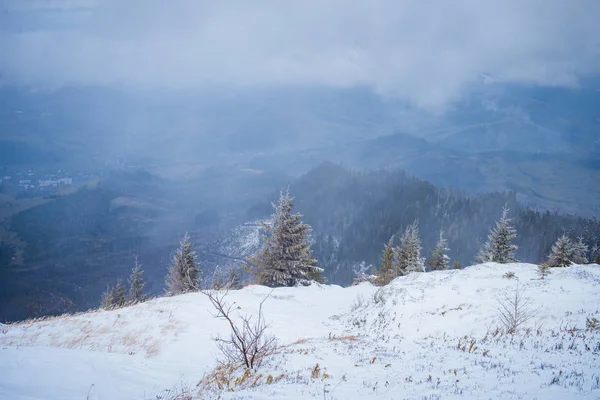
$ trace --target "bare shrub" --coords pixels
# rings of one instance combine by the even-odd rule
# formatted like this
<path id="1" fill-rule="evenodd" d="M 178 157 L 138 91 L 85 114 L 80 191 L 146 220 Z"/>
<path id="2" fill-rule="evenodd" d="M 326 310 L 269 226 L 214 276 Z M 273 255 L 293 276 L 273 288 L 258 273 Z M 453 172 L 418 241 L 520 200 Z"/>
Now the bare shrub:
<path id="1" fill-rule="evenodd" d="M 539 309 L 532 309 L 532 300 L 523 296 L 518 286 L 517 286 L 513 295 L 506 294 L 502 299 L 498 300 L 497 310 L 499 314 L 500 323 L 507 333 L 513 334 L 530 320 L 538 313 Z"/>
<path id="2" fill-rule="evenodd" d="M 312 369 L 311 373 L 311 377 L 314 379 L 319 379 L 321 375 L 321 369 L 318 363 Z"/>
<path id="3" fill-rule="evenodd" d="M 510 279 L 514 279 L 515 277 L 515 273 L 511 271 L 507 271 L 503 276 L 503 278 Z"/>
<path id="4" fill-rule="evenodd" d="M 594 317 L 587 317 L 586 320 L 586 329 L 591 330 L 600 330 L 600 320 Z"/>
<path id="5" fill-rule="evenodd" d="M 213 317 L 226 320 L 230 327 L 230 332 L 229 336 L 225 337 L 218 336 L 213 339 L 218 343 L 218 347 L 224 358 L 221 362 L 222 364 L 237 365 L 241 365 L 251 369 L 258 368 L 265 357 L 273 354 L 277 347 L 277 340 L 274 336 L 267 333 L 268 326 L 265 321 L 263 313 L 263 304 L 269 298 L 270 294 L 265 297 L 260 303 L 257 318 L 253 321 L 252 316 L 246 315 L 239 315 L 240 322 L 234 321 L 234 311 L 238 309 L 236 302 L 230 303 L 225 299 L 229 291 L 218 292 L 210 291 L 202 292 L 208 297 L 216 312 Z"/>
<path id="6" fill-rule="evenodd" d="M 240 274 L 240 270 L 232 266 L 228 268 L 223 270 L 218 267 L 214 270 L 210 285 L 211 290 L 221 290 L 225 289 L 232 290 L 237 290 L 242 288 L 242 286 Z"/>
<path id="7" fill-rule="evenodd" d="M 360 294 L 358 294 L 351 304 L 351 312 L 357 311 L 359 309 L 365 306 L 365 297 Z"/>
<path id="8" fill-rule="evenodd" d="M 543 263 L 539 265 L 538 268 L 537 272 L 541 279 L 543 279 L 551 273 L 550 269 L 550 265 L 546 264 L 547 263 Z"/>
<path id="9" fill-rule="evenodd" d="M 384 305 L 386 302 L 386 296 L 384 291 L 383 288 L 380 288 L 372 294 L 372 299 L 375 304 L 380 304 Z"/>
<path id="10" fill-rule="evenodd" d="M 192 391 L 186 384 L 182 383 L 176 385 L 169 389 L 166 389 L 149 397 L 148 396 L 148 400 L 152 399 L 159 400 L 193 400 Z"/>

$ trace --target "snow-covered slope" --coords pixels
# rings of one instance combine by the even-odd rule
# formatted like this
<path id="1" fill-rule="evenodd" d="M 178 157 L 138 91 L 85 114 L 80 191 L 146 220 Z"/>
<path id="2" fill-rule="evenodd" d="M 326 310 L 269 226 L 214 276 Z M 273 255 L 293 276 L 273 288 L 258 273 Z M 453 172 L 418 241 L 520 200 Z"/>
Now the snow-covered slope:
<path id="1" fill-rule="evenodd" d="M 169 298 L 161 298 L 121 310 L 96 312 L 0 327 L 0 399 L 158 399 L 168 389 L 186 387 L 201 398 L 250 399 L 365 399 L 463 399 L 467 398 L 516 399 L 600 399 L 600 331 L 586 329 L 586 317 L 600 318 L 600 266 L 594 265 L 556 269 L 543 281 L 536 276 L 536 266 L 525 264 L 484 264 L 462 270 L 414 274 L 397 279 L 381 290 L 366 283 L 355 287 L 321 286 L 275 289 L 265 304 L 265 315 L 282 346 L 257 372 L 244 375 L 242 370 L 214 369 L 219 355 L 212 336 L 227 333 L 227 324 L 211 317 L 211 308 L 205 295 L 195 293 Z M 517 287 L 523 295 L 532 299 L 532 309 L 538 309 L 533 319 L 514 336 L 502 333 L 498 328 L 497 300 Z M 270 289 L 254 285 L 227 295 L 246 313 L 254 313 Z M 502 277 L 508 271 L 513 271 L 516 278 Z"/>

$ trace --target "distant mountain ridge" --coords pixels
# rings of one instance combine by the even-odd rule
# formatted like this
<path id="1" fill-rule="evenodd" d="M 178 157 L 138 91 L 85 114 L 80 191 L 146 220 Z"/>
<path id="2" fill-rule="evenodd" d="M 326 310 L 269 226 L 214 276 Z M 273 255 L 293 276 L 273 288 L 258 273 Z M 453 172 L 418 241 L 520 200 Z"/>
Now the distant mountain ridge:
<path id="1" fill-rule="evenodd" d="M 322 161 L 330 161 L 361 169 L 399 167 L 441 186 L 480 192 L 492 190 L 516 190 L 523 202 L 533 206 L 590 216 L 600 214 L 600 191 L 597 186 L 600 163 L 600 120 L 597 115 L 600 94 L 593 81 L 590 86 L 572 89 L 531 87 L 500 84 L 480 84 L 439 115 L 430 115 L 400 100 L 378 96 L 369 89 L 290 88 L 228 91 L 211 89 L 204 92 L 140 92 L 94 87 L 70 87 L 52 91 L 29 91 L 7 88 L 0 90 L 0 138 L 6 157 L 1 157 L 4 168 L 18 169 L 32 166 L 90 170 L 124 165 L 159 171 L 192 163 L 197 170 L 224 164 L 263 169 L 281 169 L 298 177 Z"/>

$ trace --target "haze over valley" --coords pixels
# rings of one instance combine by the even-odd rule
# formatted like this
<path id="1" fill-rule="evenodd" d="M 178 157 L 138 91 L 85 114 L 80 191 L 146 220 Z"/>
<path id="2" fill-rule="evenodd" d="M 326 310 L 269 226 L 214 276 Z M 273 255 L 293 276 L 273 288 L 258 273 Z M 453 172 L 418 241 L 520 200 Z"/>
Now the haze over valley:
<path id="1" fill-rule="evenodd" d="M 320 359 L 306 384 L 288 382 L 283 371 L 262 382 L 259 367 L 225 362 L 231 379 L 225 386 L 221 369 L 173 368 L 187 339 L 200 334 L 206 350 L 216 351 L 202 322 L 188 323 L 190 304 L 216 306 L 217 316 L 236 327 L 218 293 L 232 293 L 242 306 L 259 304 L 254 328 L 262 332 L 263 310 L 257 295 L 274 301 L 277 319 L 298 300 L 332 301 L 313 321 L 308 312 L 299 312 L 309 337 L 290 336 L 287 324 L 275 322 L 275 331 L 289 340 L 286 349 L 312 343 L 324 353 L 348 343 L 345 364 L 360 365 L 364 388 L 339 390 L 344 393 L 429 395 L 428 400 L 492 392 L 503 398 L 527 398 L 539 388 L 550 398 L 598 396 L 597 362 L 598 304 L 581 304 L 584 294 L 595 295 L 600 255 L 600 7 L 597 2 L 437 1 L 430 4 L 416 1 L 197 2 L 193 1 L 0 0 L 0 334 L 0 365 L 11 373 L 0 384 L 0 398 L 41 398 L 52 379 L 43 381 L 35 394 L 20 383 L 22 376 L 8 359 L 25 346 L 53 346 L 102 368 L 129 363 L 133 370 L 159 353 L 159 342 L 174 351 L 143 367 L 145 383 L 155 375 L 191 374 L 187 381 L 217 374 L 196 398 L 221 398 L 237 375 L 248 398 L 265 398 L 268 384 L 279 394 L 336 399 Z M 444 353 L 450 344 L 468 357 L 479 357 L 475 341 L 463 348 L 467 335 L 480 335 L 481 355 L 501 358 L 508 338 L 518 334 L 536 362 L 535 384 L 513 381 L 510 394 L 495 387 L 466 386 L 431 373 L 414 380 L 385 362 L 376 374 L 367 368 L 402 348 L 416 368 L 425 368 L 418 360 L 430 357 L 420 341 Z M 542 299 L 565 295 L 560 314 L 547 303 L 528 319 L 548 326 L 513 327 L 486 325 L 499 318 L 490 303 L 471 305 L 480 291 L 494 297 L 513 289 L 513 284 Z M 60 342 L 52 331 L 80 324 L 115 333 L 124 359 L 99 362 L 88 351 L 112 352 L 102 333 Z M 148 337 L 116 327 L 122 307 L 127 320 L 144 317 L 130 326 L 150 326 L 151 315 L 171 309 L 169 319 Z M 47 376 L 51 350 L 25 368 Z M 584 372 L 575 375 L 547 356 L 563 355 Z M 86 398 L 61 382 L 52 398 Z M 568 357 L 561 346 L 568 334 L 581 341 Z M 424 337 L 406 331 L 417 319 L 432 336 Z M 455 378 L 462 369 L 441 359 L 435 362 Z M 536 336 L 557 342 L 543 354 L 534 342 Z M 110 398 L 127 398 L 140 389 L 139 381 Z M 473 377 L 493 367 L 475 359 Z M 335 379 L 359 379 L 336 365 Z M 355 340 L 366 345 L 364 360 L 352 351 Z M 185 362 L 209 365 L 202 351 Z M 275 359 L 284 366 L 293 357 L 281 350 Z M 458 332 L 465 318 L 474 324 L 470 332 Z M 438 288 L 448 294 L 452 307 L 434 293 Z M 246 368 L 259 389 L 245 385 Z M 390 386 L 388 370 L 405 387 Z M 573 326 L 566 329 L 558 322 L 562 313 Z M 29 333 L 30 326 L 40 330 L 41 340 Z M 61 315 L 101 309 L 82 316 Z M 118 384 L 131 380 L 124 375 L 115 378 Z M 117 315 L 113 328 L 102 325 Z"/>

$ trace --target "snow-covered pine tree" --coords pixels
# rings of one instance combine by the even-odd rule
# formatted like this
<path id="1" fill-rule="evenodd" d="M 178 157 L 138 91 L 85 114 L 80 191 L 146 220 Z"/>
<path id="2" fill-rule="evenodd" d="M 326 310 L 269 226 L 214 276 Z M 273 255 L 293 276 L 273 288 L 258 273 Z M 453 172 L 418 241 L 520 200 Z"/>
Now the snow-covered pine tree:
<path id="1" fill-rule="evenodd" d="M 571 259 L 573 254 L 573 244 L 569 237 L 563 234 L 561 237 L 559 237 L 552 247 L 551 252 L 548 259 L 546 263 L 549 267 L 553 268 L 560 267 L 565 267 L 571 265 L 572 263 Z"/>
<path id="2" fill-rule="evenodd" d="M 101 307 L 102 309 L 106 310 L 110 310 L 114 308 L 115 308 L 115 291 L 114 287 L 107 287 L 107 289 L 102 296 Z"/>
<path id="3" fill-rule="evenodd" d="M 188 233 L 186 233 L 180 242 L 180 246 L 174 256 L 166 278 L 167 293 L 172 295 L 190 292 L 199 290 L 201 282 L 199 265 L 196 260 L 196 253 L 192 250 L 192 246 Z"/>
<path id="4" fill-rule="evenodd" d="M 271 225 L 262 223 L 267 233 L 264 237 L 263 245 L 259 253 L 249 259 L 249 270 L 253 273 L 258 284 L 274 287 L 283 286 L 294 286 L 298 284 L 308 284 L 312 281 L 322 282 L 322 275 L 323 269 L 317 266 L 317 262 L 312 253 L 310 236 L 311 232 L 311 227 L 301 221 L 302 215 L 297 213 L 292 213 L 293 199 L 288 190 L 281 192 L 279 201 L 277 205 L 273 204 L 274 212 Z"/>
<path id="5" fill-rule="evenodd" d="M 538 266 L 538 271 L 537 271 L 540 276 L 541 279 L 543 279 L 548 275 L 551 273 L 550 268 L 550 267 L 547 263 L 543 263 L 539 265 Z"/>
<path id="6" fill-rule="evenodd" d="M 394 243 L 395 235 L 392 235 L 387 243 L 384 247 L 381 264 L 379 269 L 376 273 L 377 278 L 375 282 L 378 286 L 382 286 L 386 285 L 390 282 L 396 277 L 395 273 L 394 260 Z"/>
<path id="7" fill-rule="evenodd" d="M 114 289 L 114 306 L 115 308 L 119 308 L 125 306 L 127 303 L 127 297 L 125 285 L 123 283 L 122 279 L 118 279 L 116 285 Z"/>
<path id="8" fill-rule="evenodd" d="M 139 262 L 137 254 L 134 258 L 134 267 L 128 280 L 129 284 L 129 299 L 131 303 L 136 303 L 142 302 L 146 299 L 143 291 L 145 283 L 142 277 L 143 271 L 141 268 L 141 264 Z"/>
<path id="9" fill-rule="evenodd" d="M 490 241 L 488 239 L 488 241 L 484 243 L 484 244 L 480 250 L 477 254 L 475 258 L 475 262 L 478 263 L 483 263 L 490 262 L 492 258 Z"/>
<path id="10" fill-rule="evenodd" d="M 407 227 L 402 237 L 400 246 L 396 248 L 395 255 L 396 262 L 395 269 L 395 276 L 401 276 L 406 275 L 412 272 L 424 272 L 425 270 L 424 261 L 420 254 L 421 250 L 421 244 L 418 232 L 418 226 L 416 221 Z"/>
<path id="11" fill-rule="evenodd" d="M 447 240 L 444 238 L 442 229 L 440 231 L 440 235 L 438 241 L 434 250 L 431 255 L 430 259 L 428 260 L 428 264 L 430 271 L 440 270 L 444 270 L 448 269 L 449 265 L 449 257 L 445 254 L 449 249 L 447 246 Z"/>
<path id="12" fill-rule="evenodd" d="M 573 250 L 572 259 L 573 263 L 578 264 L 587 264 L 589 261 L 587 257 L 588 251 L 588 247 L 583 240 L 583 237 L 578 237 L 577 241 L 572 243 Z"/>
<path id="13" fill-rule="evenodd" d="M 518 248 L 518 246 L 511 243 L 517 237 L 515 228 L 510 225 L 511 220 L 508 216 L 508 208 L 504 207 L 501 219 L 497 222 L 495 227 L 490 234 L 487 241 L 476 257 L 476 262 L 487 262 L 508 263 L 518 261 L 514 258 L 514 254 Z"/>

